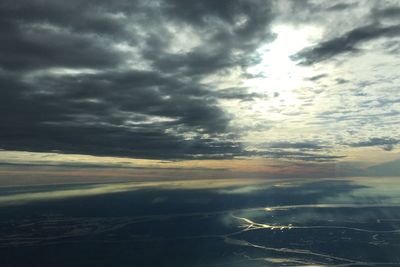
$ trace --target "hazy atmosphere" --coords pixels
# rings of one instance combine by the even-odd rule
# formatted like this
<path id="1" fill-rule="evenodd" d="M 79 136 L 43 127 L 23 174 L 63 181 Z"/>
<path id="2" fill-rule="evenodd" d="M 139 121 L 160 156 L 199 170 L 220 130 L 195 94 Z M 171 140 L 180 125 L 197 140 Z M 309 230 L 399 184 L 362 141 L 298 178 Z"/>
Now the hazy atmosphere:
<path id="1" fill-rule="evenodd" d="M 400 144 L 400 1 L 234 0 L 174 0 L 136 1 L 120 0 L 18 1 L 4 0 L 0 4 L 0 255 L 9 255 L 6 266 L 33 266 L 24 261 L 30 259 L 38 266 L 149 266 L 279 266 L 373 266 L 381 264 L 399 266 L 400 218 L 395 211 L 400 209 Z M 303 233 L 262 242 L 258 231 L 274 232 L 273 228 Z M 181 257 L 171 258 L 160 265 L 161 259 L 189 247 L 198 239 L 203 240 Z M 324 226 L 334 238 L 344 235 L 341 231 L 357 231 L 333 247 Z M 62 246 L 67 246 L 77 257 L 77 262 L 66 261 Z M 148 258 L 155 239 L 160 262 Z M 195 252 L 204 247 L 213 247 L 214 254 L 198 256 Z M 200 217 L 212 232 L 197 233 Z M 355 244 L 366 247 L 348 254 L 344 248 Z M 319 237 L 322 243 L 306 246 L 307 238 Z M 37 245 L 43 248 L 44 256 L 38 258 L 35 251 Z M 270 211 L 277 216 L 266 219 L 264 211 Z M 103 253 L 99 240 L 111 248 Z M 85 252 L 80 250 L 81 242 L 90 244 Z M 171 241 L 170 254 L 161 252 Z M 36 231 L 26 230 L 25 224 L 33 225 Z M 105 255 L 103 260 L 90 258 L 100 254 Z M 251 249 L 262 250 L 252 255 Z M 133 231 L 132 224 L 141 225 Z M 347 217 L 353 213 L 357 220 Z"/>

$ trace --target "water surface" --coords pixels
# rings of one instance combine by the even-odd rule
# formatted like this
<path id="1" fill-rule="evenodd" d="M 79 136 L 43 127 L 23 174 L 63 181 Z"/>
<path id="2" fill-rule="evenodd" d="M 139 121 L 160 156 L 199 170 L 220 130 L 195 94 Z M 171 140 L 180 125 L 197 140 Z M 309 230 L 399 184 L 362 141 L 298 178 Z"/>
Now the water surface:
<path id="1" fill-rule="evenodd" d="M 235 179 L 99 184 L 46 185 L 25 187 L 0 187 L 0 255 L 3 266 L 232 266 L 400 266 L 400 179 L 395 177 L 372 177 L 368 178 L 334 179 L 270 180 Z"/>

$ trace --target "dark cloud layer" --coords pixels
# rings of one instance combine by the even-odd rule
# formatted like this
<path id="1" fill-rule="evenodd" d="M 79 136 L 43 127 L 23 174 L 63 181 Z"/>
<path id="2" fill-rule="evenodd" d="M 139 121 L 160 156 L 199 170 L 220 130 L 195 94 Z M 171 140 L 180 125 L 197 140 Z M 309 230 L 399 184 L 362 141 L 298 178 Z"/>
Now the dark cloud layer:
<path id="1" fill-rule="evenodd" d="M 0 42 L 0 84 L 1 88 L 0 147 L 7 150 L 56 151 L 67 153 L 169 159 L 202 158 L 229 158 L 241 154 L 242 150 L 227 129 L 230 118 L 217 104 L 218 98 L 242 99 L 245 94 L 244 90 L 217 92 L 200 84 L 197 79 L 207 74 L 233 66 L 246 64 L 257 45 L 267 38 L 271 38 L 268 28 L 271 17 L 268 12 L 268 5 L 260 5 L 260 1 L 203 1 L 195 4 L 184 1 L 166 1 L 150 3 L 139 1 L 37 1 L 25 2 L 2 1 L 0 8 L 2 31 Z M 165 24 L 177 25 L 188 24 L 198 33 L 207 34 L 208 41 L 190 52 L 174 53 L 166 50 L 174 41 Z M 139 62 L 127 62 L 131 55 L 127 50 L 117 49 L 120 45 L 136 49 Z M 241 15 L 244 21 L 240 28 L 233 25 Z M 134 68 L 144 62 L 151 67 L 144 70 Z M 71 69 L 77 73 L 67 73 Z"/>
<path id="2" fill-rule="evenodd" d="M 120 73 L 106 73 L 108 74 L 65 77 L 41 77 L 35 85 L 17 82 L 13 74 L 2 78 L 1 83 L 6 86 L 2 93 L 6 96 L 0 100 L 2 108 L 1 127 L 1 148 L 43 152 L 52 151 L 98 155 L 131 156 L 154 158 L 222 157 L 234 155 L 240 152 L 239 146 L 233 142 L 219 140 L 218 135 L 223 134 L 228 119 L 211 98 L 206 104 L 207 92 L 200 88 L 192 93 L 190 88 L 173 80 L 160 77 L 155 73 L 140 72 Z M 181 136 L 188 132 L 207 133 L 211 138 L 196 136 L 189 138 Z M 165 99 L 164 90 L 170 97 Z M 172 129 L 168 133 L 165 129 Z"/>
<path id="3" fill-rule="evenodd" d="M 369 147 L 378 146 L 383 148 L 384 150 L 389 151 L 393 150 L 394 146 L 400 143 L 400 140 L 395 139 L 391 138 L 371 138 L 368 140 L 350 144 L 350 146 L 355 147 Z"/>

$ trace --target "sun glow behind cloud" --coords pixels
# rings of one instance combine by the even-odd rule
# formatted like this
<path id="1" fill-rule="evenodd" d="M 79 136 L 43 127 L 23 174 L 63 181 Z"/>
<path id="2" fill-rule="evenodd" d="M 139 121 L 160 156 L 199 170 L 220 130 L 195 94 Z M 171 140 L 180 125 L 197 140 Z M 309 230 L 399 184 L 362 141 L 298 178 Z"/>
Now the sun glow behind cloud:
<path id="1" fill-rule="evenodd" d="M 260 48 L 258 52 L 262 55 L 262 59 L 259 64 L 248 69 L 248 72 L 259 77 L 245 81 L 246 86 L 250 87 L 251 91 L 268 94 L 270 98 L 266 100 L 262 99 L 258 99 L 253 107 L 253 111 L 263 114 L 273 120 L 278 120 L 283 118 L 281 112 L 274 112 L 274 110 L 283 108 L 287 111 L 301 104 L 301 100 L 296 95 L 295 90 L 307 85 L 307 77 L 313 76 L 314 72 L 312 68 L 304 67 L 300 66 L 289 57 L 307 47 L 313 45 L 316 40 L 321 37 L 321 30 L 316 27 L 311 26 L 298 28 L 286 25 L 278 25 L 273 28 L 273 31 L 276 35 L 276 39 L 271 43 Z"/>

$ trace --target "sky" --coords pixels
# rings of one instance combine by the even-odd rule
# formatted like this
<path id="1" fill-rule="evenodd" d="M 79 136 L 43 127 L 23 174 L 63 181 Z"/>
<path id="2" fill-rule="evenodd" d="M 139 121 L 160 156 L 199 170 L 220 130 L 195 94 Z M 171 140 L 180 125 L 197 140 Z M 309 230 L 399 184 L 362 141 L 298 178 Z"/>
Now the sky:
<path id="1" fill-rule="evenodd" d="M 45 182 L 55 176 L 81 182 L 84 177 L 119 179 L 173 177 L 183 178 L 198 177 L 329 177 L 374 175 L 398 176 L 400 172 L 400 89 L 400 1 L 222 0 L 187 1 L 183 0 L 137 1 L 120 0 L 18 1 L 4 0 L 0 4 L 0 185 L 10 184 L 18 177 L 20 183 Z"/>

